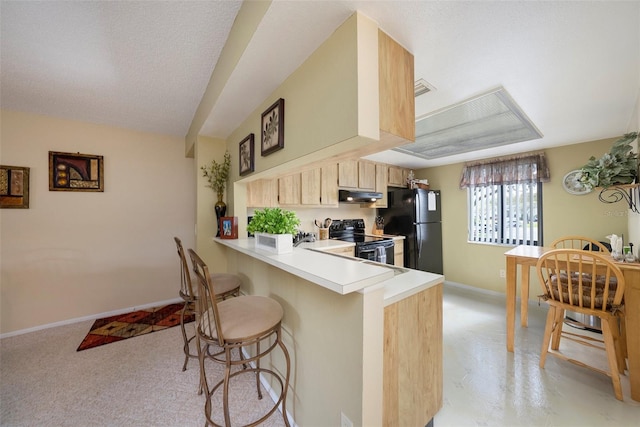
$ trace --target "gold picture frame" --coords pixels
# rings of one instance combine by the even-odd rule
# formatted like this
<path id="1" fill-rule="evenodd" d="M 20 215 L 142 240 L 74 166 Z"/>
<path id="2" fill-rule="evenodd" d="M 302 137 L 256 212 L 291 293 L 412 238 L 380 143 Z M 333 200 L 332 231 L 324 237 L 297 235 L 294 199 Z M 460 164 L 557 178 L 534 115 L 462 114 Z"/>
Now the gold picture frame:
<path id="1" fill-rule="evenodd" d="M 103 156 L 75 153 L 66 153 L 49 151 L 49 191 L 69 191 L 100 192 L 104 192 L 104 165 Z"/>
<path id="2" fill-rule="evenodd" d="M 16 208 L 29 209 L 29 182 L 30 168 L 16 166 L 0 165 L 0 208 Z"/>

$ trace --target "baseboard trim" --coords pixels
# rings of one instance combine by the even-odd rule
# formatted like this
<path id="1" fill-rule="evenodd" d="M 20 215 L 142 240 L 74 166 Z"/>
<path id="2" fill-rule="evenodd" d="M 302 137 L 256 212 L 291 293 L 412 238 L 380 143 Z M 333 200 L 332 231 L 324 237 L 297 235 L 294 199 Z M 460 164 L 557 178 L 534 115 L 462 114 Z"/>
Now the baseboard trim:
<path id="1" fill-rule="evenodd" d="M 259 376 L 261 385 L 263 386 L 269 395 L 269 396 L 274 403 L 278 400 L 279 396 L 273 389 L 267 380 L 261 373 Z M 287 418 L 291 427 L 298 427 L 294 419 L 288 409 L 286 412 Z M 250 354 L 244 349 L 246 348 L 241 348 L 245 358 L 251 358 Z M 282 413 L 282 404 L 278 404 L 278 412 Z M 255 369 L 256 365 L 255 362 L 249 362 L 250 366 Z"/>
<path id="2" fill-rule="evenodd" d="M 476 292 L 488 295 L 505 298 L 507 294 L 500 292 L 491 290 L 472 286 L 456 282 L 444 280 L 444 286 L 449 286 L 469 291 Z"/>
<path id="3" fill-rule="evenodd" d="M 89 320 L 93 320 L 123 314 L 130 312 L 175 303 L 182 302 L 181 297 L 168 300 L 162 301 L 136 306 L 121 309 L 108 312 L 105 312 L 87 316 L 76 318 L 66 320 L 24 329 L 16 331 L 0 334 L 0 339 L 2 339 L 47 329 L 81 322 Z"/>
<path id="4" fill-rule="evenodd" d="M 455 282 L 445 280 L 443 285 L 467 291 L 472 292 L 483 294 L 489 296 L 496 297 L 501 299 L 506 300 L 506 293 L 496 291 L 472 286 Z M 539 303 L 534 300 L 528 299 L 528 307 L 538 307 Z M 519 309 L 521 298 L 519 288 L 516 297 L 516 305 Z M 531 288 L 530 290 L 530 296 L 531 294 Z"/>

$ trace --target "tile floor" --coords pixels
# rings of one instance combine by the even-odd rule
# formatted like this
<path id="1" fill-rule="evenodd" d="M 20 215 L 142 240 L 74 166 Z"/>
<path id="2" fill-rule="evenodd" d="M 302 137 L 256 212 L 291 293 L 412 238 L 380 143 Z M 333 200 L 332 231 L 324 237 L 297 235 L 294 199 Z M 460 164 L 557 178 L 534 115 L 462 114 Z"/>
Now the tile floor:
<path id="1" fill-rule="evenodd" d="M 539 355 L 547 306 L 530 305 L 528 329 L 516 326 L 515 353 L 507 353 L 505 344 L 506 336 L 504 295 L 487 294 L 463 288 L 446 285 L 444 293 L 443 327 L 444 339 L 444 403 L 434 421 L 436 427 L 459 426 L 640 426 L 640 403 L 630 399 L 628 377 L 621 376 L 625 402 L 616 401 L 609 377 L 549 356 L 544 369 L 539 368 Z M 594 357 L 606 365 L 606 353 L 590 350 L 586 353 L 582 346 L 577 345 L 570 350 L 580 353 L 579 357 Z"/>

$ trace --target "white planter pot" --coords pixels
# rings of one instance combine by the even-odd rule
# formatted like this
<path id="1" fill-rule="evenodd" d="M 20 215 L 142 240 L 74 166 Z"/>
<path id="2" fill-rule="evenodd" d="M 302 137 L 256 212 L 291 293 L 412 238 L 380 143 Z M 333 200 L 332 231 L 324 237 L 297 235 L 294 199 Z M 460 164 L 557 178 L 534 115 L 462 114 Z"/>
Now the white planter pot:
<path id="1" fill-rule="evenodd" d="M 289 253 L 293 251 L 293 234 L 277 234 L 259 233 L 255 233 L 255 244 L 256 248 L 280 254 L 285 253 Z"/>

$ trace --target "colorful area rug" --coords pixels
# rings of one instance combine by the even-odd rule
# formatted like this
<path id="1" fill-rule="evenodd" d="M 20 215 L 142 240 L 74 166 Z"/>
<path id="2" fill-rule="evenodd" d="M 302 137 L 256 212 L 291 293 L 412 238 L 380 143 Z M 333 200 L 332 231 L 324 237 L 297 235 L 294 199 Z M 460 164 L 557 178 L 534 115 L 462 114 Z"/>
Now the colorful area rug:
<path id="1" fill-rule="evenodd" d="M 88 349 L 142 335 L 169 328 L 176 326 L 180 324 L 180 315 L 183 305 L 181 302 L 160 307 L 146 309 L 100 319 L 96 320 L 85 338 L 77 349 L 79 351 Z M 194 321 L 194 314 L 187 312 L 185 315 L 185 323 Z"/>

